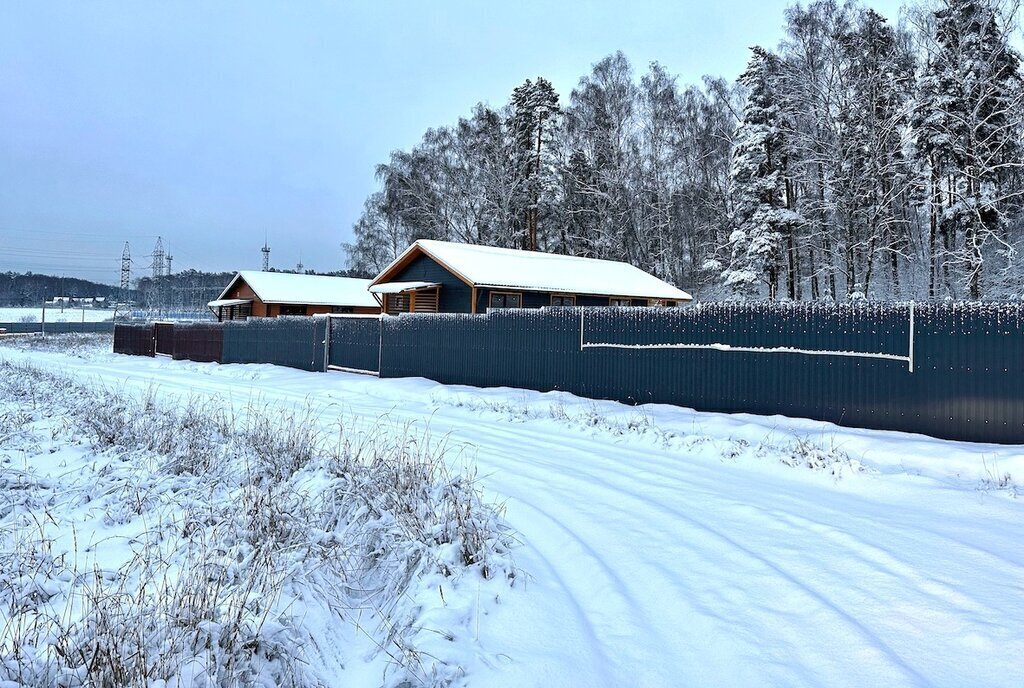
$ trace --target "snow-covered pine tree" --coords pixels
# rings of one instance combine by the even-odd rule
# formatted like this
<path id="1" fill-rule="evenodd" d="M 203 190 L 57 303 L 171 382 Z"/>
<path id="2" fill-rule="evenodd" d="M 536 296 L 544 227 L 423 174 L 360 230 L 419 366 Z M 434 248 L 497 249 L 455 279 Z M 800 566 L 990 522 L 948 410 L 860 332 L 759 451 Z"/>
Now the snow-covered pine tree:
<path id="1" fill-rule="evenodd" d="M 934 33 L 930 38 L 928 59 L 919 80 L 919 93 L 914 120 L 917 143 L 928 169 L 928 196 L 933 264 L 930 294 L 936 296 L 937 282 L 954 295 L 960 291 L 952 281 L 954 276 L 964 278 L 968 298 L 981 299 L 981 282 L 988 245 L 995 244 L 1007 255 L 1013 254 L 1005 233 L 1005 206 L 1022 191 L 1008 186 L 1013 168 L 1020 165 L 1020 136 L 1022 101 L 1020 56 L 1009 44 L 1005 18 L 993 0 L 944 0 L 940 9 L 934 13 Z"/>
<path id="2" fill-rule="evenodd" d="M 887 269 L 891 295 L 899 294 L 900 256 L 907 256 L 910 243 L 910 221 L 908 206 L 914 180 L 911 168 L 903 153 L 903 138 L 909 126 L 909 105 L 913 90 L 914 62 L 905 42 L 881 15 L 870 9 L 859 10 L 852 26 L 838 36 L 846 87 L 842 108 L 837 115 L 837 139 L 841 164 L 837 167 L 836 184 L 841 191 L 842 215 L 852 218 L 859 230 L 855 239 L 863 268 L 856 273 L 862 280 L 864 294 L 871 293 L 876 264 Z"/>
<path id="3" fill-rule="evenodd" d="M 521 247 L 527 250 L 538 250 L 538 233 L 542 200 L 552 193 L 556 185 L 553 160 L 553 143 L 560 113 L 559 98 L 551 83 L 542 77 L 538 77 L 536 81 L 527 80 L 513 91 L 510 104 L 511 112 L 508 123 L 512 135 L 514 160 L 521 176 L 524 180 L 525 202 L 524 214 L 525 230 Z"/>
<path id="4" fill-rule="evenodd" d="M 783 171 L 784 140 L 777 86 L 780 69 L 779 57 L 760 47 L 754 47 L 748 67 L 738 81 L 749 90 L 741 122 L 736 132 L 731 172 L 736 202 L 735 228 L 729 238 L 731 260 L 723 276 L 726 285 L 739 295 L 752 295 L 760 282 L 766 284 L 769 299 L 777 298 L 784 243 L 800 222 L 800 216 L 787 206 L 786 183 Z"/>

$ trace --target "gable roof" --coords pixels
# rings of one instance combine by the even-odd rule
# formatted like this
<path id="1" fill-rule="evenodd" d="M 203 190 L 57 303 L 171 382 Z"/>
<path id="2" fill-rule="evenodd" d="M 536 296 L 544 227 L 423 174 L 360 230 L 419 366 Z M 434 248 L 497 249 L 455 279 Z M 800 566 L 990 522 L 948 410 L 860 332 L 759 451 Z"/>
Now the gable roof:
<path id="1" fill-rule="evenodd" d="M 243 280 L 264 303 L 280 303 L 328 306 L 379 307 L 379 303 L 367 290 L 371 280 L 341 277 L 297 274 L 275 272 L 239 271 L 217 299 L 222 301 L 239 280 Z"/>
<path id="2" fill-rule="evenodd" d="M 385 282 L 418 253 L 424 253 L 464 281 L 474 287 L 517 289 L 535 291 L 675 300 L 692 300 L 689 294 L 627 263 L 538 252 L 420 239 L 415 242 L 372 281 L 373 285 Z"/>

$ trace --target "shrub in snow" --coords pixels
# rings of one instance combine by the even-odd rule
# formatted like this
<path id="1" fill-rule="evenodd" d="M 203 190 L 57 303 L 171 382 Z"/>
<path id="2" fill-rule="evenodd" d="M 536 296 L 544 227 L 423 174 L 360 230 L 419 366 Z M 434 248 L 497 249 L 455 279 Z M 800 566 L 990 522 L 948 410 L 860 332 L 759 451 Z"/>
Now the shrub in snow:
<path id="1" fill-rule="evenodd" d="M 305 654 L 317 642 L 305 624 L 320 614 L 328 627 L 359 623 L 359 632 L 371 635 L 385 661 L 385 685 L 447 685 L 464 675 L 455 652 L 444 647 L 461 629 L 432 627 L 422 621 L 425 595 L 441 595 L 456 618 L 470 619 L 479 612 L 474 597 L 458 594 L 460 582 L 507 587 L 513 580 L 509 539 L 497 509 L 482 502 L 471 475 L 449 473 L 444 442 L 405 425 L 359 434 L 339 423 L 336 434 L 309 408 L 287 413 L 253 404 L 236 412 L 217 400 L 161 402 L 152 391 L 136 398 L 120 390 L 81 387 L 69 379 L 27 366 L 0 363 L 0 459 L 0 491 L 13 496 L 0 506 L 0 685 L 163 685 L 167 686 L 320 685 L 319 663 Z M 51 446 L 86 440 L 81 474 L 69 483 L 37 478 L 30 465 L 15 470 L 8 449 L 43 457 Z M 105 528 L 128 535 L 112 538 L 94 535 Z"/>

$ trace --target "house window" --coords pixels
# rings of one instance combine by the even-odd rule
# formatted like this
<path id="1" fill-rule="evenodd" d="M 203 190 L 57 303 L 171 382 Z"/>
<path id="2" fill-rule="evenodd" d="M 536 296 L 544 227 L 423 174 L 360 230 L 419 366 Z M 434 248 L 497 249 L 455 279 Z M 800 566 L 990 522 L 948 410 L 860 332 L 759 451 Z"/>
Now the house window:
<path id="1" fill-rule="evenodd" d="M 307 306 L 303 305 L 285 304 L 281 304 L 279 308 L 279 314 L 282 316 L 307 316 Z"/>
<path id="2" fill-rule="evenodd" d="M 631 306 L 631 300 L 627 298 L 618 298 L 612 297 L 609 301 L 609 305 L 613 307 L 626 307 Z"/>
<path id="3" fill-rule="evenodd" d="M 551 297 L 551 306 L 556 307 L 571 307 L 576 305 L 576 297 L 573 295 L 561 295 L 553 294 Z"/>
<path id="4" fill-rule="evenodd" d="M 522 308 L 522 295 L 517 293 L 495 292 L 490 292 L 489 308 L 499 309 L 502 308 Z"/>
<path id="5" fill-rule="evenodd" d="M 331 312 L 334 314 L 354 314 L 354 308 L 347 306 L 333 306 Z"/>
<path id="6" fill-rule="evenodd" d="M 664 301 L 663 303 L 664 307 L 670 308 L 674 308 L 678 305 L 676 301 L 668 300 L 670 301 Z"/>
<path id="7" fill-rule="evenodd" d="M 242 305 L 223 306 L 218 308 L 218 321 L 233 320 L 244 320 L 251 316 L 251 304 L 240 304 Z"/>

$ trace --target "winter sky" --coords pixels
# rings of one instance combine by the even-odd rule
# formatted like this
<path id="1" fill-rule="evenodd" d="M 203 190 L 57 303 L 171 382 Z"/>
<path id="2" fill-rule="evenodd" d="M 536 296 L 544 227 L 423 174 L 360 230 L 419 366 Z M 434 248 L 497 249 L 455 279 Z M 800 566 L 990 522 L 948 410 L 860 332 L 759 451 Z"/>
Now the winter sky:
<path id="1" fill-rule="evenodd" d="M 130 241 L 137 276 L 144 274 L 157 234 L 170 246 L 175 270 L 258 268 L 265 233 L 277 267 L 293 267 L 300 256 L 307 269 L 334 270 L 345 266 L 341 242 L 348 241 L 365 197 L 376 188 L 374 168 L 392 149 L 413 146 L 428 127 L 451 123 L 481 100 L 499 107 L 522 80 L 540 75 L 552 80 L 565 103 L 574 84 L 602 57 L 621 48 L 639 72 L 656 59 L 686 84 L 708 74 L 734 78 L 743 70 L 751 44 L 775 46 L 781 37 L 786 0 L 551 2 L 547 0 L 424 2 L 420 0 L 348 2 L 61 2 L 4 0 L 0 6 L 0 270 L 47 272 L 117 283 L 123 242 Z M 872 0 L 868 4 L 895 21 L 900 1 Z"/>

